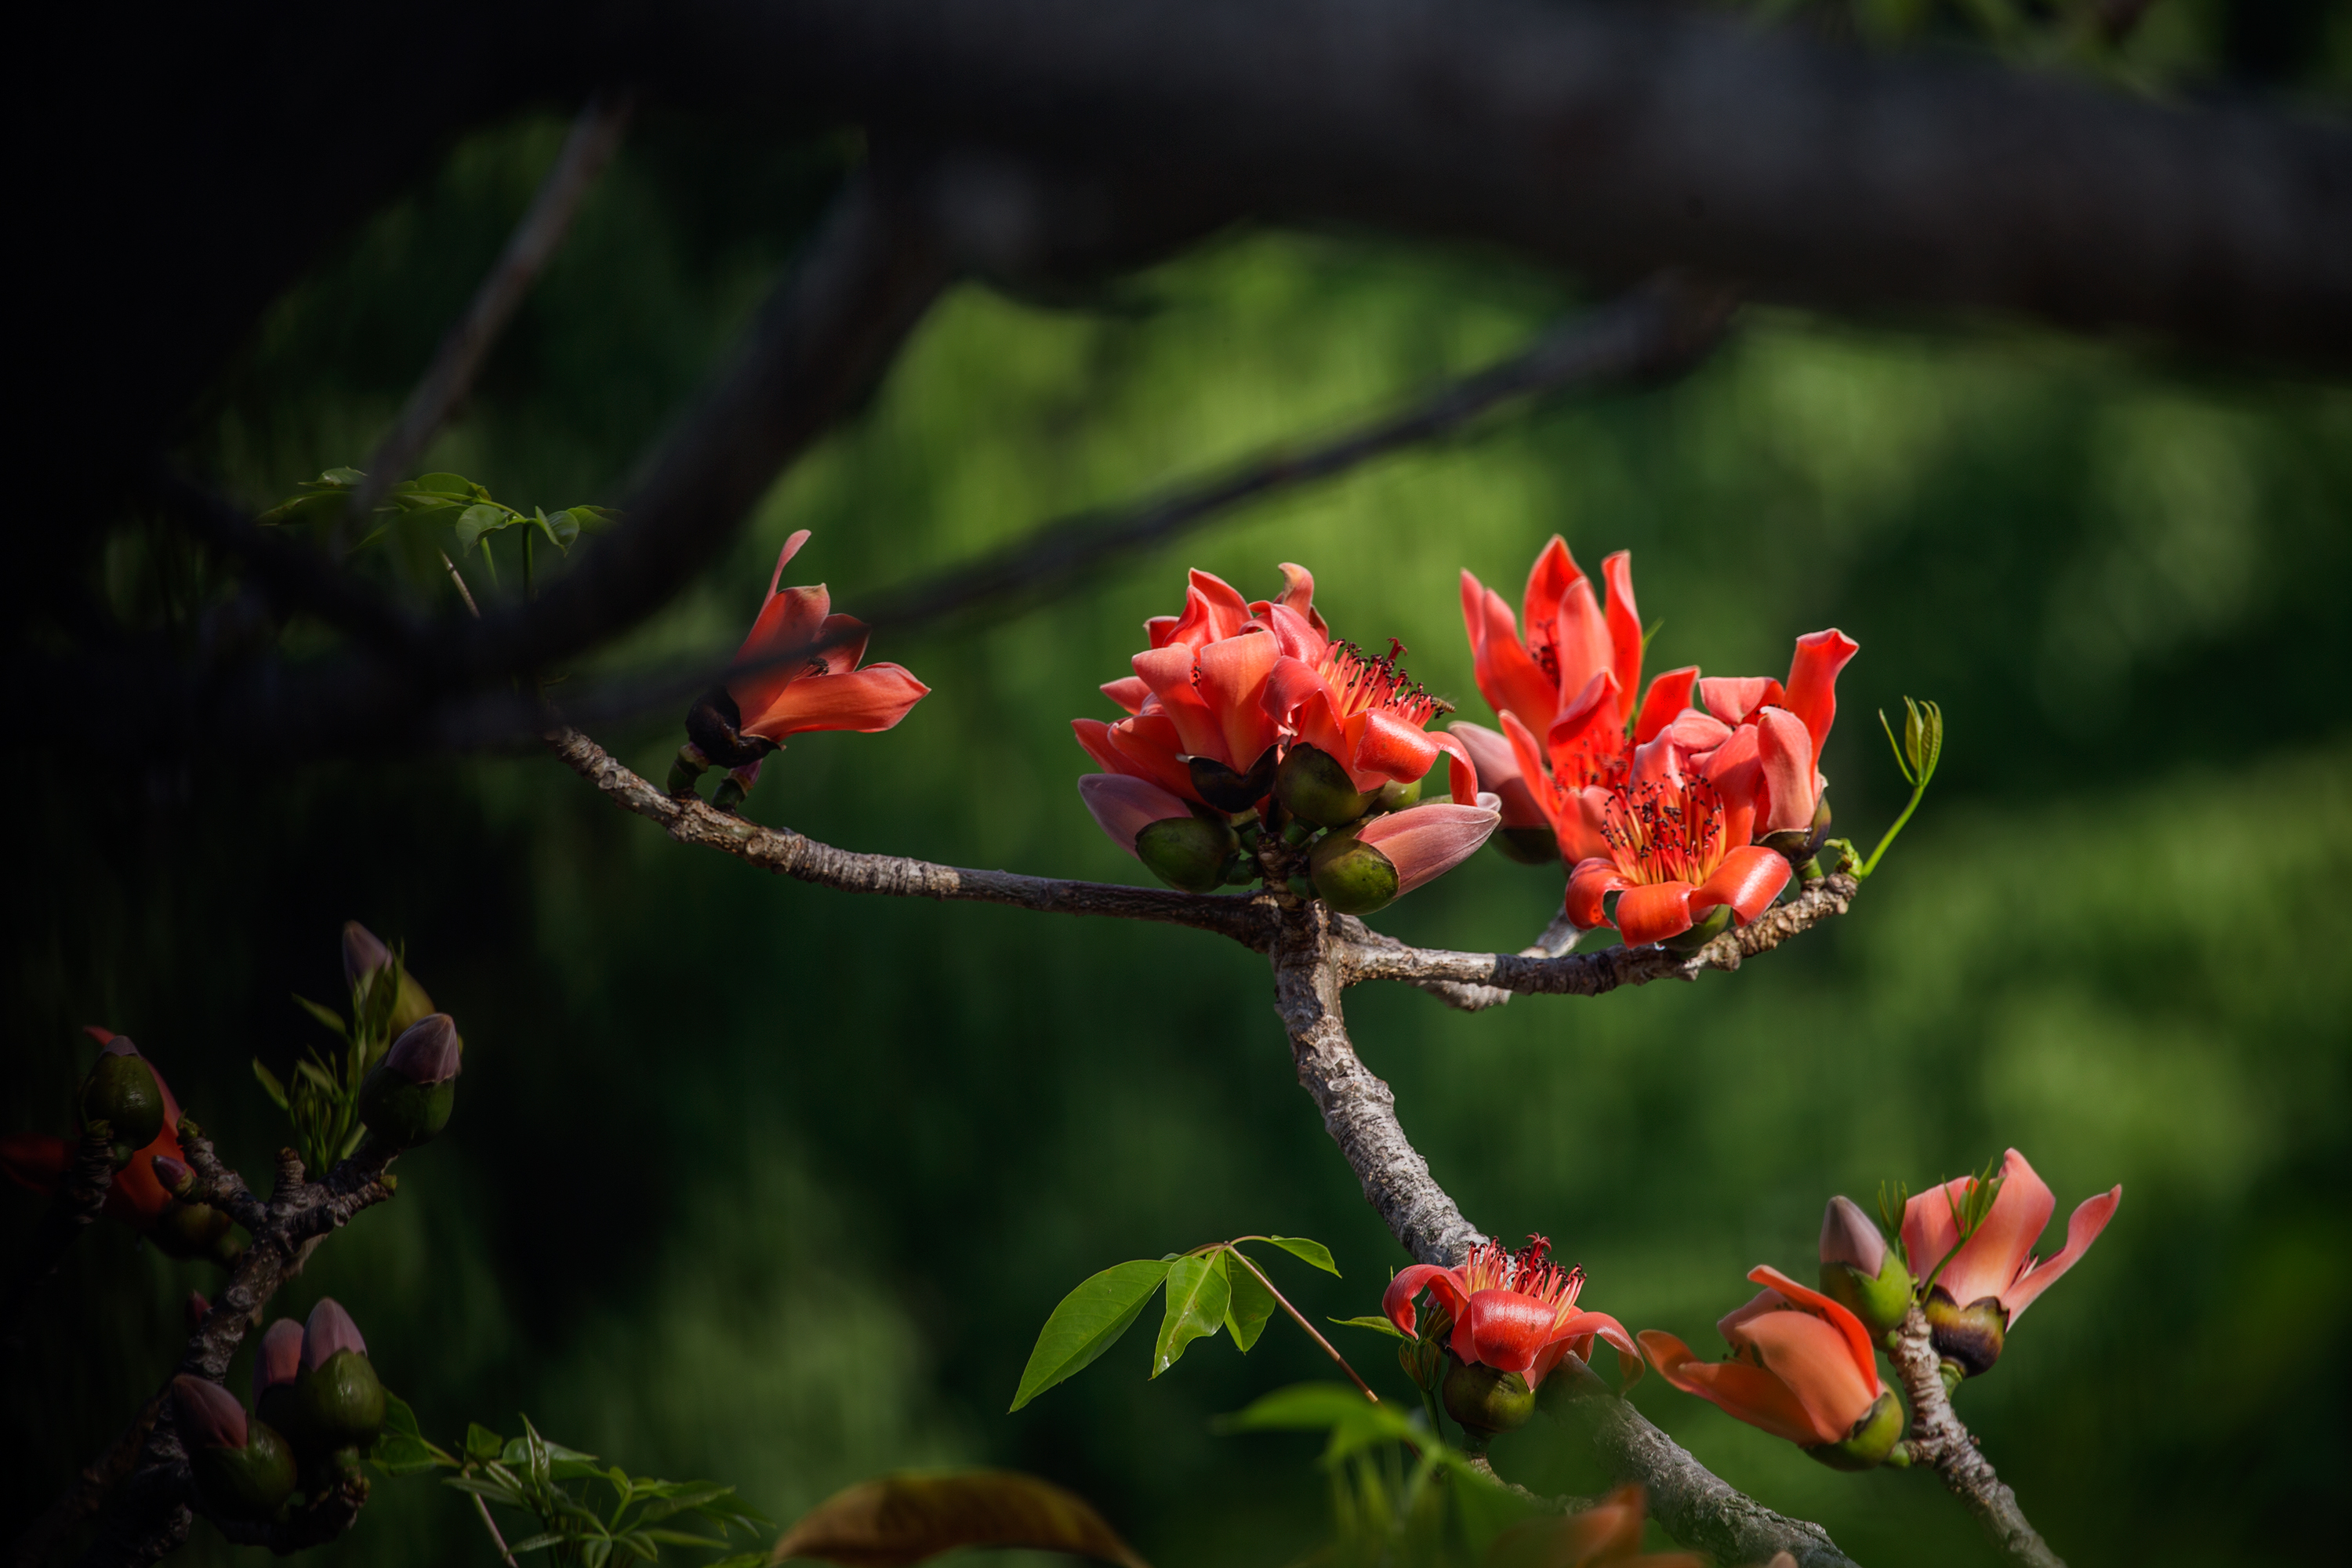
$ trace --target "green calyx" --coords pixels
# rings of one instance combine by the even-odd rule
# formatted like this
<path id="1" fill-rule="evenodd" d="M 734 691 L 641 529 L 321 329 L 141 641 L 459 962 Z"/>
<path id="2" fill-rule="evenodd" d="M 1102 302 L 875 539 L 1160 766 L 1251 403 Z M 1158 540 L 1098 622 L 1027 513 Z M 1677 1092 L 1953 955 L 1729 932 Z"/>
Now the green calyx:
<path id="1" fill-rule="evenodd" d="M 1359 915 L 1375 911 L 1395 900 L 1400 887 L 1395 865 L 1379 849 L 1348 834 L 1327 834 L 1309 855 L 1309 875 L 1318 896 L 1338 913 Z"/>
<path id="2" fill-rule="evenodd" d="M 1872 1469 L 1887 1461 L 1903 1436 L 1907 1424 L 1900 1401 L 1892 1390 L 1885 1390 L 1855 1424 L 1843 1441 L 1804 1448 L 1809 1456 L 1834 1469 L 1855 1471 Z"/>
<path id="3" fill-rule="evenodd" d="M 446 1125 L 454 1104 L 454 1078 L 428 1085 L 418 1085 L 386 1064 L 379 1063 L 362 1082 L 358 1100 L 361 1121 L 376 1138 L 395 1148 L 408 1148 L 428 1142 Z"/>
<path id="4" fill-rule="evenodd" d="M 1541 866 L 1557 866 L 1560 858 L 1556 834 L 1549 828 L 1505 826 L 1498 829 L 1489 837 L 1488 843 L 1506 858 L 1520 864 Z"/>
<path id="5" fill-rule="evenodd" d="M 1301 742 L 1293 745 L 1283 759 L 1274 781 L 1275 796 L 1293 816 L 1324 828 L 1337 828 L 1356 821 L 1380 803 L 1380 795 L 1359 792 L 1345 769 L 1332 756 L 1311 745 Z"/>
<path id="6" fill-rule="evenodd" d="M 1940 1285 L 1931 1289 L 1924 1310 L 1935 1347 L 1946 1363 L 1958 1365 L 1965 1377 L 1979 1375 L 1993 1366 L 2003 1350 L 2008 1315 L 1995 1298 L 1985 1298 L 1966 1305 L 1959 1304 Z"/>
<path id="7" fill-rule="evenodd" d="M 1666 939 L 1660 944 L 1670 951 L 1679 952 L 1695 952 L 1731 927 L 1735 912 L 1728 904 L 1717 906 L 1685 931 Z"/>
<path id="8" fill-rule="evenodd" d="M 164 1110 L 161 1089 L 151 1067 L 136 1054 L 102 1054 L 81 1087 L 78 1104 L 84 1125 L 104 1121 L 112 1135 L 112 1155 L 117 1166 L 127 1164 L 133 1152 L 154 1140 L 163 1128 Z"/>
<path id="9" fill-rule="evenodd" d="M 1820 1267 L 1822 1291 L 1852 1311 L 1877 1339 L 1900 1326 L 1911 1300 L 1915 1281 L 1898 1253 L 1890 1247 L 1879 1275 L 1874 1279 L 1849 1263 L 1824 1261 Z"/>
<path id="10" fill-rule="evenodd" d="M 1188 892 L 1205 893 L 1223 886 L 1230 859 L 1238 851 L 1238 842 L 1231 826 L 1220 819 L 1200 815 L 1161 819 L 1147 825 L 1137 836 L 1136 853 L 1146 868 L 1167 885 Z"/>
<path id="11" fill-rule="evenodd" d="M 1503 1372 L 1480 1364 L 1464 1363 L 1448 1354 L 1442 1395 L 1446 1412 L 1465 1428 L 1465 1434 L 1483 1438 L 1512 1431 L 1525 1425 L 1536 1410 L 1536 1394 L 1521 1373 Z"/>
<path id="12" fill-rule="evenodd" d="M 271 1426 L 257 1419 L 248 1421 L 247 1441 L 243 1449 L 207 1445 L 196 1446 L 189 1458 L 201 1496 L 208 1510 L 226 1517 L 247 1521 L 267 1521 L 277 1514 L 295 1488 L 298 1468 L 287 1441 Z"/>
<path id="13" fill-rule="evenodd" d="M 299 1428 L 306 1447 L 330 1451 L 345 1447 L 367 1448 L 382 1429 L 386 1409 L 383 1390 L 367 1357 L 358 1351 L 339 1351 L 316 1367 L 299 1373 L 294 1385 L 299 1415 Z"/>
<path id="14" fill-rule="evenodd" d="M 1198 797 L 1220 812 L 1235 813 L 1252 810 L 1266 796 L 1276 774 L 1276 750 L 1269 745 L 1244 773 L 1213 758 L 1196 755 L 1186 759 L 1189 776 Z"/>
<path id="15" fill-rule="evenodd" d="M 224 1264 L 233 1262 L 244 1247 L 229 1235 L 234 1222 L 227 1213 L 205 1203 L 173 1202 L 159 1215 L 146 1237 L 164 1256 L 184 1260 L 211 1259 Z"/>

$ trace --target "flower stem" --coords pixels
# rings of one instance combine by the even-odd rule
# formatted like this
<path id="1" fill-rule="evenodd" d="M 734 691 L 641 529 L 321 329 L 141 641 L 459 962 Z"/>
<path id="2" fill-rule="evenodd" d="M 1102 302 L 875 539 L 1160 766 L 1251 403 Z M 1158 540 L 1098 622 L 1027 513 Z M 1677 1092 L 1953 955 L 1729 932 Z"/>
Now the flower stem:
<path id="1" fill-rule="evenodd" d="M 1278 1289 L 1257 1266 L 1235 1246 L 1229 1243 L 1223 1248 L 1251 1272 L 1291 1317 L 1339 1367 L 1370 1403 L 1380 1404 L 1379 1397 L 1328 1341 Z"/>
<path id="2" fill-rule="evenodd" d="M 485 1528 L 509 1568 L 518 1568 L 516 1560 L 497 1527 L 481 1495 L 477 1493 L 473 1495 L 473 1500 Z"/>
<path id="3" fill-rule="evenodd" d="M 1884 836 L 1870 856 L 1856 869 L 1857 879 L 1865 879 L 1870 876 L 1887 849 L 1909 820 L 1923 798 L 1927 784 L 1923 782 L 1915 786 L 1910 801 Z"/>

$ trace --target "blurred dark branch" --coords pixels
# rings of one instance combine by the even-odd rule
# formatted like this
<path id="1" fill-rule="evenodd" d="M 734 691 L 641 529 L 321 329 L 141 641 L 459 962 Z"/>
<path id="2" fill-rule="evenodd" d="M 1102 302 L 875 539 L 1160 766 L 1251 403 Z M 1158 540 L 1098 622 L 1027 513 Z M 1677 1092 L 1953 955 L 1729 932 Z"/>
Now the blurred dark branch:
<path id="1" fill-rule="evenodd" d="M 663 79 L 710 99 L 765 103 L 782 95 L 862 124 L 1086 161 L 1127 181 L 1208 195 L 1228 217 L 1353 225 L 1509 246 L 1542 260 L 1608 277 L 1685 266 L 1778 299 L 1853 312 L 1953 310 L 2021 316 L 2070 330 L 2147 334 L 2194 351 L 2352 369 L 2352 130 L 2242 102 L 2158 107 L 2076 80 L 1931 50 L 1875 54 L 1690 8 L 1492 0 L 701 0 L 661 12 L 646 56 Z"/>
<path id="2" fill-rule="evenodd" d="M 21 1321 L 42 1284 L 54 1274 L 71 1245 L 100 1215 L 117 1171 L 111 1156 L 112 1138 L 110 1127 L 101 1121 L 86 1127 L 67 1168 L 62 1172 L 49 1206 L 0 1303 L 0 1331 L 11 1359 L 22 1349 Z"/>
<path id="3" fill-rule="evenodd" d="M 178 1129 L 184 1159 L 197 1177 L 192 1198 L 226 1208 L 251 1232 L 249 1244 L 232 1268 L 228 1280 L 194 1331 L 175 1372 L 219 1382 L 268 1301 L 318 1241 L 394 1193 L 394 1180 L 383 1172 L 392 1152 L 371 1142 L 320 1180 L 312 1181 L 291 1150 L 279 1152 L 274 1188 L 267 1203 L 252 1194 L 240 1176 L 219 1160 L 209 1140 L 192 1120 L 183 1115 Z M 81 1560 L 85 1568 L 148 1568 L 186 1541 L 197 1499 L 168 1395 L 156 1401 L 157 1415 L 141 1444 L 136 1463 L 110 1500 L 96 1537 Z M 268 1525 L 216 1520 L 224 1535 L 241 1543 L 267 1545 L 282 1553 L 321 1543 L 349 1530 L 367 1495 L 367 1481 L 352 1478 L 325 1490 L 299 1510 Z"/>
<path id="4" fill-rule="evenodd" d="M 336 556 L 343 555 L 354 530 L 361 529 L 392 484 L 410 473 L 435 434 L 466 398 L 487 354 L 565 236 L 588 190 L 619 146 L 635 105 L 632 93 L 604 90 L 592 97 L 577 116 L 555 160 L 501 255 L 478 288 L 465 315 L 448 331 L 394 425 L 372 453 L 364 479 L 338 529 Z"/>
<path id="5" fill-rule="evenodd" d="M 1409 446 L 1442 439 L 1504 404 L 1570 389 L 1591 391 L 1668 378 L 1701 360 L 1720 338 L 1736 303 L 1732 291 L 1676 274 L 1648 281 L 1598 308 L 1553 326 L 1518 353 L 1434 389 L 1408 406 L 1319 442 L 1294 444 L 1255 456 L 1216 478 L 1186 482 L 1149 500 L 1110 511 L 1087 512 L 1047 523 L 998 552 L 880 595 L 859 614 L 877 633 L 931 625 L 959 612 L 1063 588 L 1082 573 L 1119 556 L 1159 545 L 1231 508 L 1334 477 Z"/>
<path id="6" fill-rule="evenodd" d="M 105 1452 L 80 1471 L 72 1486 L 21 1533 L 12 1547 L 13 1568 L 41 1568 L 71 1533 L 101 1508 L 106 1499 L 131 1476 L 168 1395 L 159 1394 L 151 1399 Z"/>
<path id="7" fill-rule="evenodd" d="M 1915 1300 L 1895 1334 L 1891 1353 L 1911 1407 L 1910 1428 L 1905 1442 L 1912 1463 L 1931 1468 L 1980 1523 L 1995 1547 L 2020 1568 L 2066 1568 L 2025 1517 L 2011 1488 L 2001 1480 L 1952 1407 L 1923 1308 Z"/>

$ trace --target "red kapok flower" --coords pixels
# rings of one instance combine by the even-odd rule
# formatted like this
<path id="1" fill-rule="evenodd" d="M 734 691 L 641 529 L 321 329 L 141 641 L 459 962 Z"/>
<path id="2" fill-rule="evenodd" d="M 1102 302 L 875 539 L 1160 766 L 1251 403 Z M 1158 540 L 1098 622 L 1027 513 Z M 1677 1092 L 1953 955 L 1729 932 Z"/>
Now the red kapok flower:
<path id="1" fill-rule="evenodd" d="M 2054 1213 L 2056 1198 L 2020 1152 L 2009 1149 L 1990 1209 L 1965 1242 L 1960 1241 L 1958 1217 L 1976 1190 L 1976 1177 L 1967 1175 L 1910 1197 L 1906 1206 L 1901 1235 L 1914 1277 L 1933 1279 L 1926 1311 L 1938 1352 L 1973 1375 L 1987 1370 L 2000 1354 L 2007 1331 L 2039 1295 L 2082 1258 L 2120 1205 L 2121 1185 L 2083 1202 L 2068 1219 L 2066 1246 L 2049 1259 L 2038 1259 L 2032 1250 Z"/>
<path id="2" fill-rule="evenodd" d="M 1769 1288 L 1717 1324 L 1734 1354 L 1727 1362 L 1701 1362 L 1677 1336 L 1659 1331 L 1643 1331 L 1639 1340 L 1653 1366 L 1674 1386 L 1706 1399 L 1743 1422 L 1801 1446 L 1840 1468 L 1864 1468 L 1882 1461 L 1904 1428 L 1900 1406 L 1880 1378 L 1868 1331 L 1853 1313 L 1834 1300 L 1768 1267 L 1758 1267 L 1748 1279 Z"/>
<path id="3" fill-rule="evenodd" d="M 1601 830 L 1609 853 L 1580 861 L 1570 878 L 1565 907 L 1571 921 L 1582 930 L 1614 922 L 1628 946 L 1667 940 L 1686 931 L 1718 908 L 1729 906 L 1743 925 L 1768 909 L 1791 875 L 1787 859 L 1776 851 L 1748 843 L 1727 818 L 1722 793 L 1706 778 L 1648 780 L 1610 792 Z M 1619 895 L 1612 913 L 1603 902 L 1611 892 Z"/>
<path id="4" fill-rule="evenodd" d="M 1462 578 L 1463 606 L 1478 688 L 1502 721 L 1503 734 L 1465 722 L 1450 728 L 1472 748 L 1481 788 L 1501 797 L 1506 828 L 1550 827 L 1559 837 L 1561 858 L 1569 863 L 1602 851 L 1598 828 L 1606 789 L 1624 778 L 1633 747 L 1653 738 L 1688 700 L 1697 672 L 1695 667 L 1664 672 L 1653 680 L 1636 714 L 1629 707 L 1640 684 L 1643 640 L 1630 579 L 1630 552 L 1617 552 L 1604 559 L 1605 612 L 1561 539 L 1555 535 L 1539 553 L 1525 589 L 1523 640 L 1503 599 L 1465 569 Z M 1528 737 L 1524 747 L 1510 738 L 1515 726 Z"/>
<path id="5" fill-rule="evenodd" d="M 180 1113 L 176 1100 L 160 1071 L 153 1074 L 165 1108 L 162 1129 L 113 1175 L 101 1213 L 143 1235 L 173 1200 L 150 1163 L 158 1154 L 177 1161 L 184 1152 L 175 1133 Z M 20 1133 L 0 1136 L 0 1172 L 26 1188 L 51 1194 L 73 1160 L 74 1142 L 51 1134 Z M 126 1038 L 104 1027 L 90 1026 L 84 1030 L 104 1047 Z"/>
<path id="6" fill-rule="evenodd" d="M 1383 1296 L 1382 1311 L 1403 1334 L 1413 1336 L 1417 1321 L 1414 1300 L 1424 1289 L 1436 1298 L 1452 1320 L 1449 1351 L 1463 1363 L 1522 1374 L 1532 1390 L 1571 1352 L 1588 1361 L 1596 1337 L 1615 1346 L 1627 1376 L 1638 1375 L 1640 1364 L 1633 1339 L 1613 1316 L 1577 1307 L 1585 1275 L 1580 1267 L 1563 1269 L 1549 1258 L 1549 1242 L 1538 1235 L 1516 1251 L 1493 1241 L 1478 1245 L 1458 1268 L 1416 1264 L 1396 1274 Z"/>

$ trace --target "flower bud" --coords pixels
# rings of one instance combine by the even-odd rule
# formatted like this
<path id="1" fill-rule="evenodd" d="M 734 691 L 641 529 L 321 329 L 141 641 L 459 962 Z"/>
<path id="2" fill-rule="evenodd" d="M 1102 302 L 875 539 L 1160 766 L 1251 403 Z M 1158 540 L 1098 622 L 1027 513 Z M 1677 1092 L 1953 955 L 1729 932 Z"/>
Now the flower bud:
<path id="1" fill-rule="evenodd" d="M 194 1173 L 184 1162 L 172 1155 L 159 1153 L 150 1157 L 151 1166 L 158 1184 L 174 1198 L 185 1199 L 195 1184 Z"/>
<path id="2" fill-rule="evenodd" d="M 1397 898 L 1401 882 L 1396 866 L 1383 852 L 1350 835 L 1334 833 L 1327 835 L 1309 855 L 1309 872 L 1316 892 L 1335 912 L 1355 915 L 1375 912 Z"/>
<path id="3" fill-rule="evenodd" d="M 226 1264 L 242 1252 L 243 1247 L 229 1237 L 234 1222 L 229 1214 L 206 1204 L 173 1201 L 165 1206 L 147 1232 L 147 1239 L 167 1257 L 184 1260 L 210 1258 Z"/>
<path id="4" fill-rule="evenodd" d="M 1398 1345 L 1397 1355 L 1401 1369 L 1416 1386 L 1433 1394 L 1439 1393 L 1445 1372 L 1445 1352 L 1443 1344 L 1433 1338 L 1403 1339 Z"/>
<path id="5" fill-rule="evenodd" d="M 740 707 L 724 685 L 714 686 L 694 703 L 686 719 L 686 727 L 690 739 L 711 764 L 730 769 L 755 762 L 778 748 L 774 742 L 741 734 Z"/>
<path id="6" fill-rule="evenodd" d="M 255 1412 L 299 1447 L 314 1447 L 303 1428 L 302 1403 L 296 1388 L 301 1366 L 303 1327 L 290 1319 L 279 1319 L 272 1322 L 258 1342 L 252 1369 L 252 1402 Z"/>
<path id="7" fill-rule="evenodd" d="M 1924 1310 L 1936 1350 L 1946 1363 L 1958 1367 L 1963 1376 L 1980 1375 L 1993 1365 L 2002 1352 L 2009 1316 L 1995 1297 L 1986 1297 L 1966 1305 L 1959 1304 L 1940 1284 L 1931 1289 Z"/>
<path id="8" fill-rule="evenodd" d="M 1886 1461 L 1908 1426 L 1900 1401 L 1893 1390 L 1887 1388 L 1856 1422 L 1845 1438 L 1836 1443 L 1806 1447 L 1806 1454 L 1834 1469 L 1855 1471 L 1871 1469 Z"/>
<path id="9" fill-rule="evenodd" d="M 1223 885 L 1227 860 L 1239 847 L 1231 826 L 1202 816 L 1189 815 L 1150 822 L 1135 837 L 1135 854 L 1163 882 L 1181 890 L 1204 894 Z"/>
<path id="10" fill-rule="evenodd" d="M 257 1521 L 274 1516 L 292 1491 L 296 1482 L 294 1458 L 282 1437 L 266 1422 L 249 1419 L 236 1399 L 218 1384 L 184 1373 L 173 1380 L 175 1421 L 203 1500 L 209 1510 L 225 1517 Z"/>
<path id="11" fill-rule="evenodd" d="M 303 1436 L 319 1450 L 362 1447 L 371 1445 L 381 1429 L 385 1413 L 384 1393 L 366 1355 L 364 1342 L 350 1315 L 330 1297 L 317 1303 L 305 1324 L 296 1385 Z"/>
<path id="12" fill-rule="evenodd" d="M 356 987 L 363 978 L 393 965 L 394 957 L 387 945 L 357 921 L 349 921 L 342 929 L 341 939 L 343 966 L 347 987 Z"/>
<path id="13" fill-rule="evenodd" d="M 1465 1363 L 1450 1355 L 1442 1391 L 1445 1410 L 1475 1439 L 1509 1432 L 1526 1424 L 1536 1409 L 1536 1396 L 1522 1374 L 1499 1371 L 1480 1363 Z"/>
<path id="14" fill-rule="evenodd" d="M 116 1036 L 107 1044 L 81 1088 L 78 1102 L 83 1124 L 104 1121 L 111 1130 L 113 1158 L 118 1167 L 128 1163 L 133 1152 L 154 1140 L 163 1126 L 164 1101 L 154 1074 L 127 1037 Z"/>
<path id="15" fill-rule="evenodd" d="M 1185 759 L 1191 782 L 1200 798 L 1220 812 L 1235 813 L 1254 809 L 1266 795 L 1276 778 L 1277 752 L 1269 745 L 1244 773 L 1240 773 L 1214 759 L 1195 754 Z"/>
<path id="16" fill-rule="evenodd" d="M 1275 777 L 1274 791 L 1276 799 L 1293 816 L 1322 827 L 1338 827 L 1360 819 L 1378 803 L 1378 795 L 1358 792 L 1345 768 L 1329 754 L 1310 744 L 1296 742 L 1285 755 Z"/>
<path id="17" fill-rule="evenodd" d="M 1877 1225 L 1852 1200 L 1842 1195 L 1832 1200 L 1825 1212 L 1819 1243 L 1822 1290 L 1853 1312 L 1874 1335 L 1882 1336 L 1900 1325 L 1912 1298 L 1913 1279 L 1900 1254 L 1888 1246 Z"/>
<path id="18" fill-rule="evenodd" d="M 427 1142 L 446 1126 L 454 1103 L 454 1080 L 462 1066 L 462 1042 L 448 1015 L 435 1012 L 400 1034 L 387 1054 L 362 1083 L 358 1103 L 362 1122 L 378 1138 L 395 1148 L 404 1149 Z"/>
<path id="19" fill-rule="evenodd" d="M 1423 795 L 1423 780 L 1415 780 L 1409 783 L 1392 781 L 1383 785 L 1377 795 L 1376 803 L 1378 809 L 1388 812 L 1402 811 L 1419 804 Z"/>

